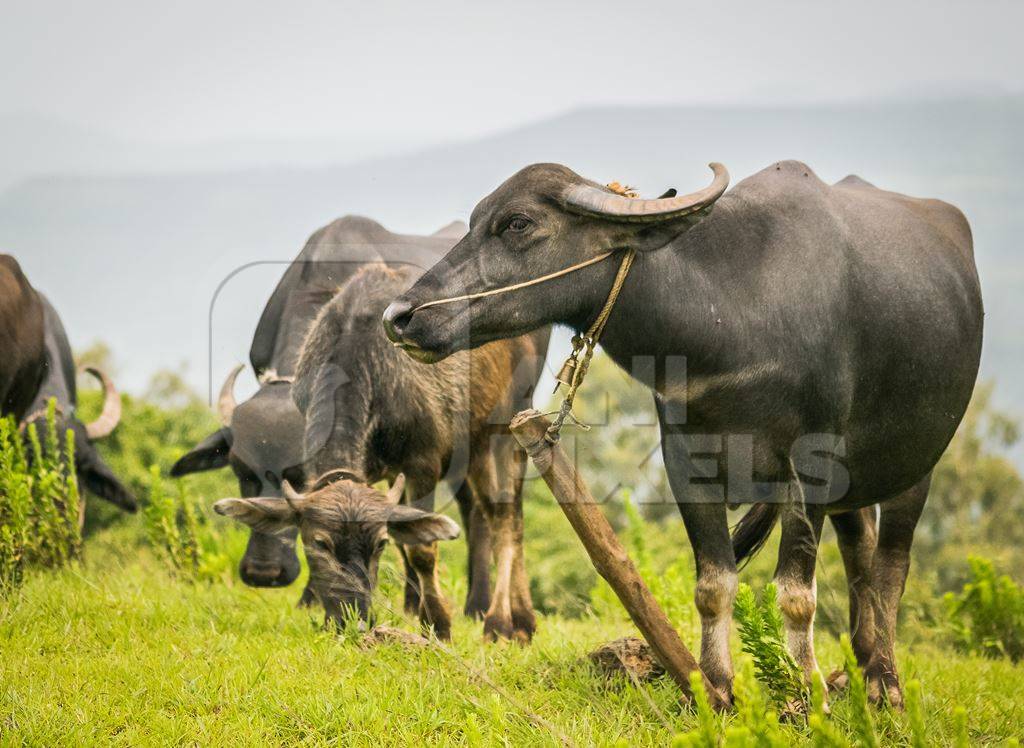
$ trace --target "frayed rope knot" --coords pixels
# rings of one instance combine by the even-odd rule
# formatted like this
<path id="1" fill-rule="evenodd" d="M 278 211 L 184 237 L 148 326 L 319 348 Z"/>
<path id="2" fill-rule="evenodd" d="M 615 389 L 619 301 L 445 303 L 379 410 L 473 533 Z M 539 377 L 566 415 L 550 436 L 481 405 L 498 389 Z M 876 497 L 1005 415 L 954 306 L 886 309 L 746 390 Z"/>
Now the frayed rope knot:
<path id="1" fill-rule="evenodd" d="M 614 193 L 627 198 L 636 199 L 640 197 L 639 193 L 632 186 L 620 184 L 617 180 L 604 185 L 608 189 Z"/>

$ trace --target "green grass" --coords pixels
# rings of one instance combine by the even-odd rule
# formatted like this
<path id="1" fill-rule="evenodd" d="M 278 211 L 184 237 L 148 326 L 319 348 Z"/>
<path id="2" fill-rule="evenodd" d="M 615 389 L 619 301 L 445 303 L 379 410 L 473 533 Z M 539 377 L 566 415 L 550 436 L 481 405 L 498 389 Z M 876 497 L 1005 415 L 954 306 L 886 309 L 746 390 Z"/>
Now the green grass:
<path id="1" fill-rule="evenodd" d="M 139 517 L 101 529 L 86 540 L 84 560 L 65 569 L 32 572 L 21 589 L 0 601 L 0 744 L 73 745 L 96 743 L 238 745 L 270 744 L 403 745 L 429 743 L 461 745 L 558 744 L 563 737 L 578 745 L 667 745 L 674 734 L 696 728 L 696 715 L 680 704 L 670 680 L 639 686 L 620 680 L 607 681 L 582 660 L 596 644 L 636 632 L 626 620 L 611 613 L 569 618 L 543 614 L 534 644 L 528 648 L 483 643 L 480 625 L 457 615 L 450 652 L 383 646 L 368 651 L 320 628 L 321 613 L 295 609 L 300 584 L 284 590 L 252 590 L 230 575 L 212 583 L 194 583 L 172 575 L 145 543 Z M 933 745 L 952 744 L 956 727 L 955 707 L 965 707 L 972 743 L 995 743 L 1024 731 L 1024 666 L 962 654 L 927 640 L 899 651 L 904 678 L 922 681 L 924 721 Z M 553 506 L 532 505 L 526 528 L 544 528 L 545 542 L 572 547 L 571 529 Z M 414 631 L 416 622 L 396 613 L 400 592 L 393 575 L 397 555 L 389 549 L 379 609 L 383 619 Z M 445 585 L 456 608 L 461 604 L 463 545 L 456 541 L 443 548 Z M 878 710 L 874 718 L 886 744 L 909 744 L 908 716 Z M 819 658 L 826 671 L 843 661 L 837 640 L 826 633 L 818 633 Z M 843 697 L 833 699 L 831 722 L 844 732 L 852 716 Z M 244 547 L 244 533 L 225 527 L 226 550 L 236 559 Z M 805 727 L 788 726 L 793 743 L 808 740 Z M 695 647 L 698 632 L 684 628 L 684 641 Z"/>

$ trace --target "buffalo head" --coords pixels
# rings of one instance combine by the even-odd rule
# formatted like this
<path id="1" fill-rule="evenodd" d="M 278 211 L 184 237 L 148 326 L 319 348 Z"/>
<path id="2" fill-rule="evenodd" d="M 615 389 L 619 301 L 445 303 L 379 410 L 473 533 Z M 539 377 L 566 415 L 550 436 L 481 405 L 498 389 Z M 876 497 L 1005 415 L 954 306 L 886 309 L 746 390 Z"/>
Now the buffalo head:
<path id="1" fill-rule="evenodd" d="M 728 186 L 728 173 L 721 164 L 711 164 L 715 177 L 708 188 L 680 197 L 671 189 L 658 199 L 636 199 L 585 179 L 565 167 L 553 164 L 537 164 L 524 168 L 483 199 L 472 212 L 469 232 L 444 258 L 387 308 L 382 319 L 389 339 L 419 361 L 434 362 L 455 352 L 496 340 L 520 335 L 552 323 L 563 323 L 582 330 L 596 315 L 607 295 L 618 265 L 616 261 L 600 262 L 540 284 L 458 303 L 436 305 L 431 302 L 520 284 L 584 262 L 599 255 L 628 247 L 641 252 L 663 247 L 705 214 Z"/>
<path id="2" fill-rule="evenodd" d="M 99 369 L 87 366 L 86 371 L 98 379 L 104 390 L 104 404 L 101 414 L 93 421 L 84 424 L 75 416 L 73 410 L 67 412 L 60 406 L 56 407 L 54 424 L 58 444 L 64 449 L 64 440 L 70 430 L 74 441 L 75 469 L 79 484 L 92 494 L 109 501 L 121 509 L 130 512 L 137 511 L 137 499 L 116 477 L 95 448 L 93 442 L 109 436 L 119 422 L 121 414 L 121 404 L 120 397 L 111 380 Z M 27 429 L 30 424 L 34 425 L 41 445 L 45 446 L 50 439 L 48 434 L 47 409 L 42 407 L 25 417 L 18 427 L 27 438 Z M 31 459 L 32 450 L 26 451 Z"/>
<path id="3" fill-rule="evenodd" d="M 222 499 L 214 504 L 215 511 L 249 525 L 257 533 L 300 533 L 310 570 L 310 588 L 324 607 L 327 621 L 340 625 L 349 611 L 357 614 L 364 621 L 368 620 L 372 595 L 376 586 L 379 558 L 389 539 L 404 545 L 425 545 L 459 536 L 459 526 L 448 517 L 399 504 L 404 486 L 404 477 L 399 475 L 386 495 L 364 484 L 345 478 L 322 485 L 323 479 L 306 495 L 296 493 L 286 481 L 283 485 L 283 497 Z"/>
<path id="4" fill-rule="evenodd" d="M 287 480 L 296 485 L 304 485 L 303 457 L 302 450 L 304 421 L 292 401 L 290 379 L 272 376 L 264 378 L 258 391 L 246 401 L 237 404 L 233 393 L 236 378 L 243 367 L 239 365 L 228 376 L 221 389 L 218 405 L 222 426 L 176 462 L 170 471 L 174 477 L 229 466 L 235 473 L 243 497 L 283 497 L 283 485 Z M 273 534 L 254 530 L 250 536 L 246 551 L 240 564 L 240 576 L 247 585 L 259 587 L 287 586 L 297 578 L 300 568 L 294 548 L 295 531 Z"/>

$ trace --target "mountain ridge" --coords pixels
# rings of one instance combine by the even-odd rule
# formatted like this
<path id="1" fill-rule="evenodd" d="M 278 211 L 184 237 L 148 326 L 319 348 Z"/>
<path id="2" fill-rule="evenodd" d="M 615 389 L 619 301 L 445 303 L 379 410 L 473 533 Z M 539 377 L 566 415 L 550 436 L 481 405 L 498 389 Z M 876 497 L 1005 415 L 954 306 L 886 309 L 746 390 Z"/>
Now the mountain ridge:
<path id="1" fill-rule="evenodd" d="M 476 202 L 519 168 L 535 161 L 557 161 L 592 179 L 626 181 L 645 194 L 658 194 L 670 185 L 684 191 L 705 185 L 709 160 L 725 162 L 736 182 L 782 158 L 802 159 L 830 183 L 854 172 L 886 189 L 949 200 L 965 211 L 973 225 L 988 314 L 983 377 L 997 379 L 1000 403 L 1024 413 L 1024 341 L 1017 322 L 1024 314 L 1024 278 L 1018 247 L 1024 224 L 1017 207 L 1024 201 L 1024 153 L 1016 135 L 1024 129 L 1024 96 L 930 101 L 883 102 L 837 107 L 580 107 L 551 118 L 462 141 L 410 149 L 406 152 L 309 167 L 285 166 L 148 174 L 49 176 L 23 180 L 0 194 L 0 246 L 19 257 L 33 283 L 49 294 L 64 317 L 75 346 L 102 337 L 124 361 L 126 387 L 140 388 L 151 370 L 186 360 L 192 363 L 190 381 L 207 389 L 235 361 L 243 361 L 259 313 L 283 268 L 314 230 L 345 213 L 371 216 L 395 232 L 429 233 L 455 219 L 467 219 Z M 233 278 L 209 317 L 212 292 L 230 272 L 255 261 L 264 261 Z M 212 368 L 207 360 L 208 330 L 214 332 Z"/>

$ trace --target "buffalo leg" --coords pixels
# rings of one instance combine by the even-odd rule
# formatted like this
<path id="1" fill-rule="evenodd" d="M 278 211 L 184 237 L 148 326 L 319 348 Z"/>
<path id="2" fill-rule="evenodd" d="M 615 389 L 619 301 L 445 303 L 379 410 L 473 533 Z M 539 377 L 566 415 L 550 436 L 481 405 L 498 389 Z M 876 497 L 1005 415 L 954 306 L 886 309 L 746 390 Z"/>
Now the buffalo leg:
<path id="1" fill-rule="evenodd" d="M 881 504 L 877 545 L 872 565 L 872 581 L 876 634 L 874 649 L 865 672 L 869 698 L 877 703 L 885 699 L 895 708 L 903 708 L 903 698 L 896 667 L 894 651 L 897 614 L 909 569 L 913 534 L 926 501 L 931 479 L 930 473 L 923 481 L 897 497 Z"/>
<path id="2" fill-rule="evenodd" d="M 522 540 L 521 497 L 519 492 L 522 464 L 517 459 L 512 437 L 500 437 L 493 440 L 492 448 L 475 459 L 471 475 L 476 495 L 488 521 L 495 564 L 495 582 L 490 606 L 484 618 L 484 636 L 492 641 L 502 638 L 530 641 L 534 626 L 532 607 L 528 589 L 523 584 Z"/>
<path id="3" fill-rule="evenodd" d="M 437 637 L 445 640 L 450 639 L 451 615 L 448 604 L 441 589 L 437 566 L 438 556 L 438 542 L 427 545 L 404 546 L 404 553 L 419 583 L 419 591 L 420 603 L 418 612 L 421 623 L 426 627 L 432 627 Z M 407 481 L 406 496 L 409 503 L 423 509 L 432 509 L 432 493 L 436 485 L 436 477 L 424 478 L 412 477 Z"/>
<path id="4" fill-rule="evenodd" d="M 308 608 L 313 606 L 316 602 L 316 597 L 308 583 L 307 584 L 303 591 L 297 604 L 298 608 Z"/>
<path id="5" fill-rule="evenodd" d="M 842 557 L 847 581 L 849 600 L 849 625 L 852 646 L 859 665 L 863 668 L 867 666 L 874 647 L 875 632 L 874 613 L 871 589 L 871 578 L 873 558 L 877 539 L 877 531 L 875 517 L 876 510 L 873 505 L 859 510 L 831 515 L 830 518 L 836 532 L 839 547 Z"/>
<path id="6" fill-rule="evenodd" d="M 515 511 L 513 519 L 515 552 L 513 563 L 511 585 L 511 606 L 514 635 L 519 641 L 530 641 L 536 629 L 536 622 L 525 564 L 524 543 L 524 528 L 522 506 L 522 491 L 527 459 L 525 453 L 518 449 L 514 449 L 512 459 L 515 499 Z"/>
<path id="7" fill-rule="evenodd" d="M 405 546 L 410 563 L 420 581 L 421 604 L 419 612 L 420 621 L 424 627 L 432 628 L 439 639 L 445 640 L 450 639 L 451 617 L 447 602 L 441 590 L 437 571 L 438 545 L 435 541 L 429 545 Z"/>
<path id="8" fill-rule="evenodd" d="M 421 606 L 420 585 L 417 575 L 411 563 L 407 552 L 404 547 L 399 546 L 399 551 L 402 559 L 405 576 L 404 594 L 403 598 L 404 602 L 404 609 L 407 614 L 414 615 L 418 614 Z"/>
<path id="9" fill-rule="evenodd" d="M 700 667 L 710 682 L 727 700 L 731 701 L 733 672 L 729 641 L 733 608 L 738 582 L 736 563 L 731 541 L 725 499 L 716 492 L 716 486 L 691 481 L 700 473 L 691 458 L 689 446 L 683 434 L 673 433 L 669 424 L 674 420 L 668 403 L 655 399 L 661 426 L 663 456 L 670 487 L 682 517 L 694 554 L 696 569 L 695 604 L 701 619 L 701 640 Z"/>
<path id="10" fill-rule="evenodd" d="M 701 642 L 700 667 L 711 682 L 726 698 L 731 698 L 733 671 L 729 641 L 733 607 L 738 583 L 735 562 L 730 542 L 725 503 L 689 503 L 684 501 L 679 507 L 695 555 L 696 571 L 695 603 L 701 619 Z"/>
<path id="11" fill-rule="evenodd" d="M 491 598 L 490 575 L 491 552 L 489 531 L 486 518 L 469 482 L 465 480 L 455 493 L 463 524 L 466 529 L 467 553 L 467 592 L 464 609 L 464 614 L 469 617 L 482 619 L 489 607 Z"/>
<path id="12" fill-rule="evenodd" d="M 800 482 L 795 480 L 790 483 L 790 499 L 783 508 L 780 519 L 781 527 L 780 549 L 774 579 L 778 592 L 778 604 L 782 613 L 789 651 L 802 670 L 809 683 L 819 671 L 814 651 L 813 626 L 816 607 L 816 583 L 815 574 L 817 551 L 826 509 L 818 504 L 806 504 Z"/>

